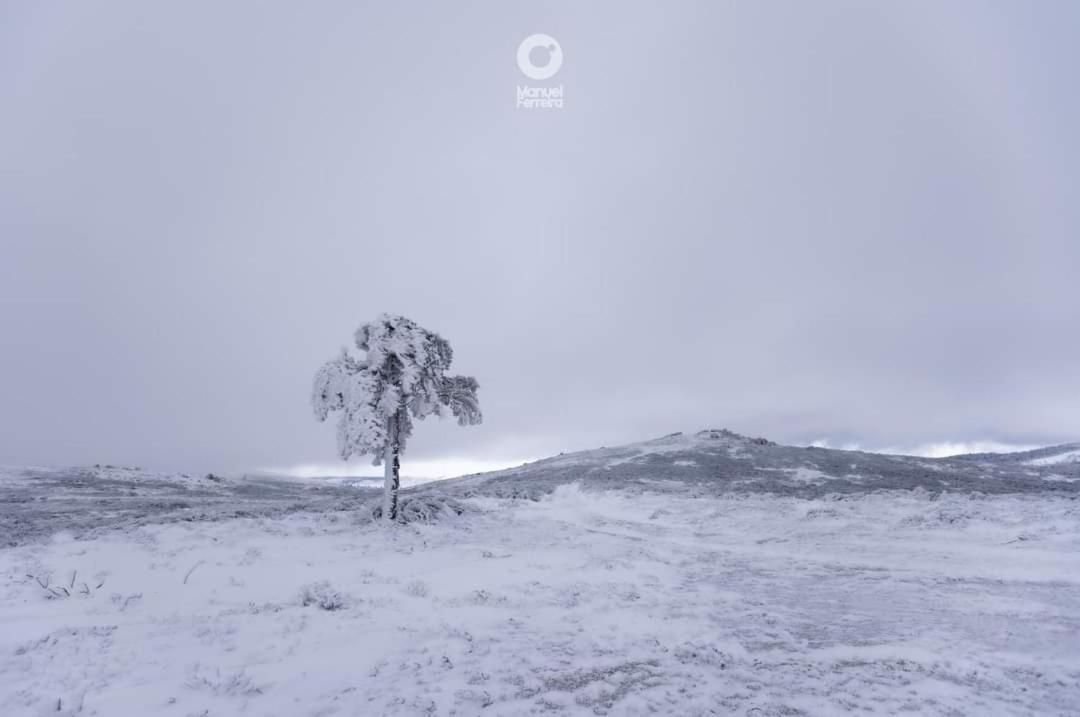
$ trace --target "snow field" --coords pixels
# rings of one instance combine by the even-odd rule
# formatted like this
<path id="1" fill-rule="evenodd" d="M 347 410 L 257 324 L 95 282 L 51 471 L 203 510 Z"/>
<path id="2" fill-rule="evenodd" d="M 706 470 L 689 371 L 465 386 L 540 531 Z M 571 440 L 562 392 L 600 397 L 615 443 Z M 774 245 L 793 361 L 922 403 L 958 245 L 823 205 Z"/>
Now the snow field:
<path id="1" fill-rule="evenodd" d="M 762 495 L 693 499 L 663 494 L 591 493 L 570 484 L 539 502 L 472 499 L 470 513 L 435 525 L 386 526 L 362 522 L 350 513 L 299 513 L 284 517 L 148 526 L 78 542 L 64 537 L 0 551 L 0 715 L 523 715 L 527 714 L 816 715 L 846 714 L 1009 715 L 1076 715 L 1080 707 L 1080 504 L 1066 497 L 933 497 L 919 491 L 809 500 Z M 58 597 L 40 583 L 71 591 Z"/>

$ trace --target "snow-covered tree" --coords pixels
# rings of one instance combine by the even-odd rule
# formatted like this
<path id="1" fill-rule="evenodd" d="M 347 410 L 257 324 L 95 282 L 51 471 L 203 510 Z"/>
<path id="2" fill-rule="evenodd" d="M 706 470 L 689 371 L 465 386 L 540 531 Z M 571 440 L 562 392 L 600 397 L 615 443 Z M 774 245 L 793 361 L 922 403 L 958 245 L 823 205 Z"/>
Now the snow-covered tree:
<path id="1" fill-rule="evenodd" d="M 332 411 L 340 411 L 337 436 L 339 455 L 346 460 L 353 456 L 374 455 L 373 465 L 385 464 L 383 516 L 390 521 L 397 518 L 400 456 L 412 432 L 413 420 L 432 415 L 443 416 L 449 411 L 462 426 L 479 424 L 482 419 L 477 397 L 478 384 L 474 377 L 445 375 L 452 361 L 452 349 L 446 340 L 402 316 L 382 313 L 375 321 L 362 325 L 355 333 L 355 345 L 366 355 L 356 358 L 343 347 L 340 355 L 324 364 L 315 375 L 312 402 L 316 418 L 323 422 Z"/>

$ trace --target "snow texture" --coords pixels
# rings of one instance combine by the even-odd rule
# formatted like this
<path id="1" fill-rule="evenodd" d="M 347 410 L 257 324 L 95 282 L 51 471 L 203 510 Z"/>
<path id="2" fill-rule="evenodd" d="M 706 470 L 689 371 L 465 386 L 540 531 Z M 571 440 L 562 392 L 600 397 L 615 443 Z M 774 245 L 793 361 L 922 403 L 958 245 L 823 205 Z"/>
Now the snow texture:
<path id="1" fill-rule="evenodd" d="M 570 484 L 537 501 L 473 498 L 474 511 L 433 524 L 398 526 L 356 521 L 347 513 L 308 513 L 131 528 L 85 541 L 60 540 L 0 550 L 0 715 L 463 715 L 593 714 L 744 715 L 920 714 L 933 715 L 1076 715 L 1080 704 L 1080 506 L 1068 496 L 934 496 L 919 490 L 811 499 L 757 495 L 693 498 L 661 492 L 588 492 Z M 66 585 L 72 572 L 104 578 L 104 587 L 87 595 L 49 600 L 33 576 L 49 575 Z"/>
<path id="2" fill-rule="evenodd" d="M 394 526 L 373 519 L 370 493 L 345 499 L 349 489 L 201 478 L 188 481 L 121 469 L 69 473 L 26 470 L 0 473 L 1 497 L 21 495 L 19 531 L 0 553 L 0 715 L 525 715 L 1080 715 L 1080 500 L 1066 463 L 1044 469 L 997 456 L 932 460 L 779 446 L 723 432 L 710 432 L 564 456 L 508 471 L 404 490 L 429 520 Z M 154 507 L 155 495 L 189 494 L 189 508 Z M 48 535 L 36 512 L 79 528 Z"/>

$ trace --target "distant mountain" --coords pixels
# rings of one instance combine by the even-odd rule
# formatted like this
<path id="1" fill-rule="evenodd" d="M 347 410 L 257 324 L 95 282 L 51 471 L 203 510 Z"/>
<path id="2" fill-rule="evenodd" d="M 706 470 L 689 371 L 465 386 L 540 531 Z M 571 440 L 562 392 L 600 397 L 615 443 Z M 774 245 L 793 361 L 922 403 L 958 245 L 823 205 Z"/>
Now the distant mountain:
<path id="1" fill-rule="evenodd" d="M 955 457 L 959 459 L 981 462 L 1035 466 L 1059 466 L 1063 464 L 1080 464 L 1080 442 L 1061 445 L 1014 453 L 989 453 L 969 454 Z"/>
<path id="2" fill-rule="evenodd" d="M 380 475 L 376 476 L 323 475 L 307 478 L 297 478 L 275 473 L 263 473 L 258 475 L 285 480 L 301 480 L 313 485 L 324 485 L 351 488 L 376 489 L 382 489 L 384 484 L 384 476 Z M 429 478 L 410 476 L 400 476 L 400 484 L 405 487 L 430 482 Z"/>
<path id="3" fill-rule="evenodd" d="M 122 530 L 155 523 L 217 520 L 238 517 L 274 516 L 300 510 L 333 510 L 359 506 L 368 498 L 378 495 L 377 491 L 356 487 L 327 484 L 314 480 L 261 475 L 227 477 L 212 474 L 196 475 L 147 471 L 140 468 L 98 465 L 93 467 L 50 468 L 44 467 L 0 468 L 0 548 L 45 539 L 61 529 L 76 537 L 91 537 L 103 531 Z"/>
<path id="4" fill-rule="evenodd" d="M 761 438 L 751 438 L 723 429 L 711 429 L 688 435 L 679 433 L 639 443 L 560 455 L 506 470 L 463 477 L 419 487 L 416 491 L 435 490 L 453 495 L 535 496 L 552 491 L 557 485 L 575 482 L 592 489 L 673 490 L 702 494 L 731 493 L 767 493 L 812 497 L 828 494 L 862 493 L 890 489 L 921 489 L 933 492 L 1000 493 L 1080 493 L 1080 443 L 1015 454 L 976 454 L 944 458 L 930 458 L 811 447 L 784 446 Z"/>

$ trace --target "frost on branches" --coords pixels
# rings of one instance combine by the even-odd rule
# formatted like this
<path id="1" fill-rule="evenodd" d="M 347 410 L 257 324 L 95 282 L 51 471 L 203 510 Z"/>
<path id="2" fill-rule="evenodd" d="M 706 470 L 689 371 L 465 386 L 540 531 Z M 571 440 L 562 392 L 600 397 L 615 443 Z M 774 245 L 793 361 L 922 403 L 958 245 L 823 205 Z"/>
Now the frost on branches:
<path id="1" fill-rule="evenodd" d="M 373 465 L 385 464 L 385 487 L 383 516 L 390 520 L 396 519 L 399 478 L 399 456 L 412 432 L 413 420 L 452 413 L 462 426 L 479 424 L 482 419 L 477 397 L 478 384 L 474 377 L 444 375 L 452 362 L 452 349 L 446 340 L 402 316 L 382 314 L 374 321 L 363 325 L 355 332 L 355 345 L 366 355 L 362 358 L 355 357 L 343 348 L 340 355 L 324 364 L 315 375 L 312 398 L 316 418 L 323 422 L 332 411 L 340 411 L 337 437 L 339 454 L 346 460 L 353 456 L 373 454 Z"/>

